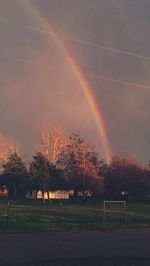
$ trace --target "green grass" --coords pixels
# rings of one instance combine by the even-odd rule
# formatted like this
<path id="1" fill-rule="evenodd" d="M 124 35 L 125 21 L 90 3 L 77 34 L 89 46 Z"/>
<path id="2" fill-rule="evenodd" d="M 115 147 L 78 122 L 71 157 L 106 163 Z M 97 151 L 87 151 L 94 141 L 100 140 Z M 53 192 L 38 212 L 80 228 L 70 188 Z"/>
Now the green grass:
<path id="1" fill-rule="evenodd" d="M 85 204 L 73 204 L 69 202 L 63 202 L 62 206 L 59 205 L 60 202 L 54 201 L 49 204 L 42 205 L 41 201 L 10 201 L 9 214 L 7 218 L 7 201 L 0 201 L 0 233 L 8 233 L 49 231 L 76 230 L 98 230 L 110 228 L 127 227 L 146 227 L 150 226 L 150 204 L 132 204 L 128 204 L 127 207 L 126 217 L 124 217 L 123 213 L 106 213 L 106 222 L 107 223 L 103 224 L 103 207 L 102 202 L 89 203 Z"/>

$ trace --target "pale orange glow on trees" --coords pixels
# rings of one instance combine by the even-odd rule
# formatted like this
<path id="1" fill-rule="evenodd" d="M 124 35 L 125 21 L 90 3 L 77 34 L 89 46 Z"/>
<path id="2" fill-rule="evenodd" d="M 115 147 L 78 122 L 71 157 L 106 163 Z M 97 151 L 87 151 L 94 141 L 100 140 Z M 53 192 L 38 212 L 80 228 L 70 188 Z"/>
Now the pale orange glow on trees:
<path id="1" fill-rule="evenodd" d="M 42 130 L 41 129 L 39 140 L 40 147 L 40 151 L 52 164 L 56 164 L 58 160 L 58 158 L 60 154 L 64 148 L 69 142 L 69 138 L 61 126 L 54 124 L 48 126 L 48 127 Z"/>
<path id="2" fill-rule="evenodd" d="M 0 135 L 0 166 L 1 166 L 6 163 L 10 155 L 16 152 L 18 152 L 19 149 L 17 144 L 13 141 L 10 139 L 6 137 L 1 134 Z"/>

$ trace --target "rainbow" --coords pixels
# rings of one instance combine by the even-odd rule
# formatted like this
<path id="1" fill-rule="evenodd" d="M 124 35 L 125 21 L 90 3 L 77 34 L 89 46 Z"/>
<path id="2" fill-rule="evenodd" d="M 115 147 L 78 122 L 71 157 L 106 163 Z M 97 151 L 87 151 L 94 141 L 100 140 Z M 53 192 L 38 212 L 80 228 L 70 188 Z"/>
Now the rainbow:
<path id="1" fill-rule="evenodd" d="M 79 66 L 76 62 L 72 55 L 65 45 L 60 36 L 54 29 L 42 16 L 34 5 L 28 0 L 25 2 L 28 8 L 29 8 L 33 15 L 38 18 L 42 26 L 50 33 L 51 37 L 57 46 L 61 51 L 64 55 L 71 68 L 72 71 L 76 77 L 83 91 L 89 105 L 94 116 L 98 131 L 100 135 L 104 151 L 105 158 L 108 164 L 110 161 L 112 156 L 111 151 L 110 145 L 105 123 L 102 112 L 98 106 L 95 98 L 88 83 L 83 74 Z"/>

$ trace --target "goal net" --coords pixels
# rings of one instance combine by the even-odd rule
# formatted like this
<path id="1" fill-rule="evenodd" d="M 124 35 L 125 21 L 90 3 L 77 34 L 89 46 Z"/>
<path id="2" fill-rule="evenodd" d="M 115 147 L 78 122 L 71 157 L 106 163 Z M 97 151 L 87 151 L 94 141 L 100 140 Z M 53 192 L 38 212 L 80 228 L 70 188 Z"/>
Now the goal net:
<path id="1" fill-rule="evenodd" d="M 105 224 L 107 219 L 107 221 L 115 221 L 117 222 L 125 220 L 126 216 L 126 201 L 104 201 L 103 204 L 103 224 Z"/>

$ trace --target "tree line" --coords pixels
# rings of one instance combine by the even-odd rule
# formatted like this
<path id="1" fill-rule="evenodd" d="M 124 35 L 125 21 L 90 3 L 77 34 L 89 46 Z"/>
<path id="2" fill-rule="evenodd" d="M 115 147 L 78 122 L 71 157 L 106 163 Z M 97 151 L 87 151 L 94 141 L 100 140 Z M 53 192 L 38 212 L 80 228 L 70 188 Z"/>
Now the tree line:
<path id="1" fill-rule="evenodd" d="M 121 156 L 114 156 L 109 164 L 100 159 L 93 146 L 88 143 L 88 141 L 82 138 L 77 134 L 73 134 L 68 138 L 62 129 L 56 126 L 51 126 L 41 132 L 39 139 L 39 150 L 33 156 L 31 162 L 27 165 L 23 159 L 15 149 L 9 153 L 3 164 L 0 179 L 0 187 L 7 186 L 10 196 L 17 198 L 26 198 L 26 191 L 35 190 L 37 193 L 40 189 L 44 197 L 44 192 L 47 192 L 49 198 L 49 191 L 64 190 L 74 190 L 74 194 L 76 197 L 80 191 L 84 200 L 88 191 L 94 197 L 109 199 L 120 199 L 125 198 L 142 200 L 150 194 L 150 170 L 144 167 L 132 158 Z"/>

